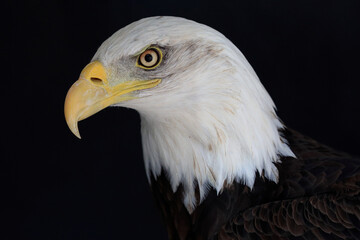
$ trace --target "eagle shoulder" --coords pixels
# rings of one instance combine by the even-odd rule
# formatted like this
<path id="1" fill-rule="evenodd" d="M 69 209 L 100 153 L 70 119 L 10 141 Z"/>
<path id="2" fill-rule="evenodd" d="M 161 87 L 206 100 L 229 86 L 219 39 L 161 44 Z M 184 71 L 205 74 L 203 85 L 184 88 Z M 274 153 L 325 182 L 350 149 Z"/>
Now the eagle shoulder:
<path id="1" fill-rule="evenodd" d="M 313 239 L 344 238 L 357 239 L 353 236 L 359 236 L 360 222 L 360 160 L 352 157 L 345 153 L 338 152 L 290 129 L 286 129 L 283 134 L 297 158 L 283 157 L 277 165 L 279 172 L 279 179 L 278 183 L 268 180 L 258 173 L 252 189 L 241 183 L 235 182 L 228 184 L 219 195 L 213 188 L 211 189 L 206 199 L 197 206 L 194 212 L 189 213 L 183 203 L 183 189 L 181 184 L 174 193 L 164 171 L 157 178 L 151 177 L 151 187 L 166 224 L 170 239 L 274 239 L 301 239 L 306 237 Z"/>

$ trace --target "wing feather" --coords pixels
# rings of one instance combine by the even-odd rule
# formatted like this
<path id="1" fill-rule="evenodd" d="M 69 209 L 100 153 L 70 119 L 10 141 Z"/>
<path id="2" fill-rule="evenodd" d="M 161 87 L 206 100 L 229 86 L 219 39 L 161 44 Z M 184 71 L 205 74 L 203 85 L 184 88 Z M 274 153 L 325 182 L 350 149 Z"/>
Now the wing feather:
<path id="1" fill-rule="evenodd" d="M 255 236 L 260 239 L 282 239 L 280 238 L 292 239 L 360 239 L 360 233 L 359 228 L 360 220 L 357 216 L 359 205 L 359 197 L 337 196 L 333 194 L 321 194 L 313 196 L 281 201 L 277 201 L 256 206 L 242 212 L 225 226 L 221 235 L 226 234 L 240 237 L 237 239 L 251 239 Z"/>

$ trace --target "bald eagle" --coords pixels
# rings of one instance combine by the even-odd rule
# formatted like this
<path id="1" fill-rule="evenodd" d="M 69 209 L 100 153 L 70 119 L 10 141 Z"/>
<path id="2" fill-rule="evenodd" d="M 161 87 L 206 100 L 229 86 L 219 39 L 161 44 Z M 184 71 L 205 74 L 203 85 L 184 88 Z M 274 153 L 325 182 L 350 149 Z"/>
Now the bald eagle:
<path id="1" fill-rule="evenodd" d="M 65 101 L 65 118 L 70 129 L 79 139 L 78 122 L 109 106 L 120 106 L 137 110 L 141 118 L 141 129 L 145 168 L 152 191 L 165 221 L 170 239 L 360 239 L 360 160 L 342 152 L 338 152 L 284 126 L 277 116 L 274 103 L 258 78 L 255 72 L 238 48 L 219 32 L 205 25 L 177 17 L 150 17 L 135 22 L 119 30 L 102 44 L 91 61 L 82 71 L 79 78 L 68 91 Z"/>

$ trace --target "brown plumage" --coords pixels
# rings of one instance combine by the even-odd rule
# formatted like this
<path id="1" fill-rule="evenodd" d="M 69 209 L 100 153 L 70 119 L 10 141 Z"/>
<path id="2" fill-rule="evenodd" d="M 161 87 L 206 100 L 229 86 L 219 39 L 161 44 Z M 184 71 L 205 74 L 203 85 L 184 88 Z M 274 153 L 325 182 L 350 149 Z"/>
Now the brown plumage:
<path id="1" fill-rule="evenodd" d="M 324 239 L 360 239 L 360 160 L 356 159 L 345 153 L 338 152 L 292 130 L 286 129 L 284 135 L 297 158 L 282 158 L 282 163 L 278 164 L 279 174 L 279 180 L 277 184 L 263 178 L 258 174 L 252 190 L 240 183 L 229 184 L 221 194 L 217 195 L 212 189 L 206 199 L 197 207 L 193 213 L 189 214 L 182 202 L 182 187 L 173 193 L 164 171 L 158 178 L 152 178 L 152 190 L 163 215 L 170 239 L 176 240 L 195 239 Z"/>

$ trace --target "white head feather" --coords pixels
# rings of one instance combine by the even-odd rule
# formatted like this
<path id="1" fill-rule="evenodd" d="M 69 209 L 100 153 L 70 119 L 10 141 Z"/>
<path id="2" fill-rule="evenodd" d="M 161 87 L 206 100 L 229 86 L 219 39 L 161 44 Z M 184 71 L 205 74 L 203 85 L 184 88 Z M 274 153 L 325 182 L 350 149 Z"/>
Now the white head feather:
<path id="1" fill-rule="evenodd" d="M 295 156 L 278 131 L 283 127 L 275 112 L 275 105 L 250 65 L 241 52 L 223 35 L 210 27 L 178 17 L 152 17 L 135 22 L 121 29 L 103 43 L 93 58 L 99 60 L 118 74 L 114 79 L 137 77 L 162 79 L 162 83 L 153 88 L 137 92 L 137 99 L 115 104 L 136 109 L 140 114 L 145 167 L 148 177 L 152 175 L 156 178 L 163 170 L 167 173 L 174 192 L 181 183 L 184 188 L 184 203 L 190 213 L 196 205 L 195 188 L 197 184 L 200 192 L 200 203 L 205 197 L 210 186 L 219 193 L 225 185 L 236 181 L 244 183 L 251 188 L 254 183 L 256 172 L 263 173 L 267 179 L 277 182 L 278 171 L 274 164 L 283 156 Z M 164 47 L 164 60 L 157 70 L 147 72 L 134 66 L 128 67 L 125 61 L 149 45 L 156 45 Z M 138 75 L 133 73 L 139 71 Z"/>

